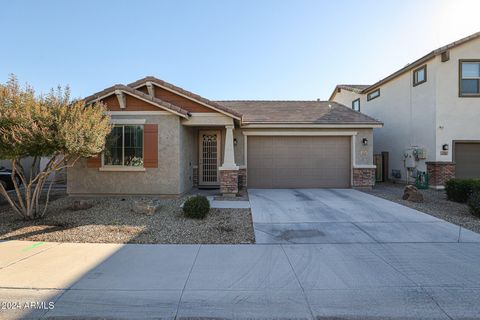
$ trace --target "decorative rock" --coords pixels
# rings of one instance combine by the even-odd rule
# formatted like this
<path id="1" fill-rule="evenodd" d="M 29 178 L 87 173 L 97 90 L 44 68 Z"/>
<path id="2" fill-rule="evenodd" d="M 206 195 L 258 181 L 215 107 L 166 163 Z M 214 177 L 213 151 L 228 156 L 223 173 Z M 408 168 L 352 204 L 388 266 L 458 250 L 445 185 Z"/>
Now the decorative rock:
<path id="1" fill-rule="evenodd" d="M 424 200 L 423 194 L 414 186 L 412 185 L 407 185 L 404 190 L 404 193 L 402 199 L 405 200 L 413 202 L 423 202 Z"/>
<path id="2" fill-rule="evenodd" d="M 153 215 L 155 213 L 159 206 L 156 204 L 152 202 L 148 202 L 134 201 L 133 205 L 132 206 L 132 211 L 139 214 L 149 215 Z"/>
<path id="3" fill-rule="evenodd" d="M 74 211 L 85 210 L 92 208 L 94 205 L 90 201 L 84 200 L 75 200 L 72 204 L 70 208 L 70 209 Z"/>

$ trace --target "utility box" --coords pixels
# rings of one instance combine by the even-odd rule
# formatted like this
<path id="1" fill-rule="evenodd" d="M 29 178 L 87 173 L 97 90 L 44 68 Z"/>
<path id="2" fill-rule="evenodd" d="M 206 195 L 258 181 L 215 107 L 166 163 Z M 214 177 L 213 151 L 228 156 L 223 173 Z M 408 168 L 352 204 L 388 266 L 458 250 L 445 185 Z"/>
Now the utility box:
<path id="1" fill-rule="evenodd" d="M 414 148 L 410 148 L 405 151 L 404 156 L 405 167 L 408 168 L 415 168 L 416 166 L 416 158 L 414 152 L 415 149 Z"/>
<path id="2" fill-rule="evenodd" d="M 414 148 L 413 151 L 416 161 L 423 160 L 427 159 L 427 152 L 426 148 L 422 148 L 416 147 L 418 148 Z"/>

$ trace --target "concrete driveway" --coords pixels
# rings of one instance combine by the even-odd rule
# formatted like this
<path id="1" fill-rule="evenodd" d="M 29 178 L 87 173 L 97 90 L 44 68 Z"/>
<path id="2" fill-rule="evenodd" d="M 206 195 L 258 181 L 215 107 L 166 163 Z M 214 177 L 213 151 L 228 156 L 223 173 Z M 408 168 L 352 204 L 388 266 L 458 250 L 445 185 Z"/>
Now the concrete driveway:
<path id="1" fill-rule="evenodd" d="M 270 244 L 319 243 L 416 243 L 420 242 L 429 243 L 480 242 L 480 235 L 476 233 L 404 206 L 352 189 L 249 189 L 249 195 L 257 243 Z"/>
<path id="2" fill-rule="evenodd" d="M 129 245 L 107 244 L 41 243 L 21 241 L 0 242 L 0 307 L 0 319 L 40 318 L 191 319 L 462 319 L 478 319 L 480 315 L 480 245 L 477 235 L 428 216 L 381 199 L 352 190 L 251 190 L 250 195 L 256 230 L 264 244 L 252 245 Z M 24 308 L 25 304 L 31 305 L 38 307 Z"/>

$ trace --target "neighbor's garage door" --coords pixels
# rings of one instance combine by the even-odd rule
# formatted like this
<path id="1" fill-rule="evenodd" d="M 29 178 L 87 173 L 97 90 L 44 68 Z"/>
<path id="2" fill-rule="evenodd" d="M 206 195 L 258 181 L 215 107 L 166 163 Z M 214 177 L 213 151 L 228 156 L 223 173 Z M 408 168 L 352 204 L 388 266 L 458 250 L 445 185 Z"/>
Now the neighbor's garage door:
<path id="1" fill-rule="evenodd" d="M 351 142 L 351 137 L 325 137 L 259 136 L 248 136 L 247 146 L 248 188 L 346 188 L 350 187 L 351 158 L 350 154 Z"/>
<path id="2" fill-rule="evenodd" d="M 456 169 L 455 167 L 456 174 L 456 178 L 480 178 L 480 143 L 455 143 L 455 157 Z"/>

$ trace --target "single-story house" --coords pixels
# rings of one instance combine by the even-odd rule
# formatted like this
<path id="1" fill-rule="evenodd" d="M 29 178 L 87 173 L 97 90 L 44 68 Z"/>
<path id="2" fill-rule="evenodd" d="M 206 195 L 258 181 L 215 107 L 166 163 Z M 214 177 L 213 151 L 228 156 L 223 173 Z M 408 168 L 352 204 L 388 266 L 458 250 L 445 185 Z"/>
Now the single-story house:
<path id="1" fill-rule="evenodd" d="M 101 100 L 107 107 L 113 126 L 104 150 L 100 155 L 79 161 L 74 167 L 68 169 L 67 192 L 72 195 L 101 194 L 130 194 L 179 195 L 188 191 L 193 187 L 206 188 L 220 188 L 220 193 L 232 195 L 240 188 L 332 188 L 369 187 L 374 183 L 375 167 L 373 163 L 373 128 L 380 128 L 383 124 L 377 120 L 338 103 L 329 101 L 213 101 L 153 77 L 147 77 L 127 85 L 115 85 L 85 98 L 87 105 Z"/>

